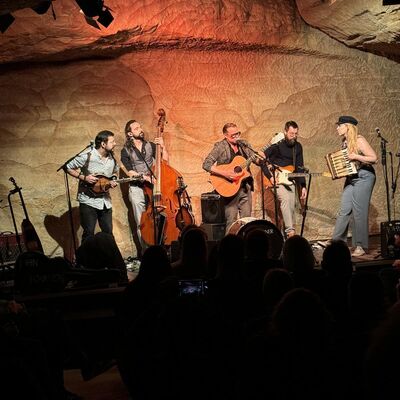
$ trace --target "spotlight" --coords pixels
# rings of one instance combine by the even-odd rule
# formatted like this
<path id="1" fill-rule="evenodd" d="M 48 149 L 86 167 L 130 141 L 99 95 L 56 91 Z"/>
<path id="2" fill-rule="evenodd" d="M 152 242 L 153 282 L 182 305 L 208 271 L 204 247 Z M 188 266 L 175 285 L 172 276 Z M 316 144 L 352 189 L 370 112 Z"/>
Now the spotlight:
<path id="1" fill-rule="evenodd" d="M 0 16 L 0 31 L 3 33 L 7 30 L 10 25 L 14 22 L 15 18 L 9 13 L 1 15 Z"/>
<path id="2" fill-rule="evenodd" d="M 107 7 L 106 9 L 102 11 L 102 12 L 97 20 L 99 23 L 105 27 L 108 27 L 114 19 L 111 13 Z"/>
<path id="3" fill-rule="evenodd" d="M 100 30 L 100 28 L 97 22 L 104 26 L 104 27 L 108 27 L 114 19 L 110 11 L 110 8 L 104 5 L 104 0 L 75 0 L 80 8 L 82 13 L 85 15 L 85 19 L 88 24 Z"/>

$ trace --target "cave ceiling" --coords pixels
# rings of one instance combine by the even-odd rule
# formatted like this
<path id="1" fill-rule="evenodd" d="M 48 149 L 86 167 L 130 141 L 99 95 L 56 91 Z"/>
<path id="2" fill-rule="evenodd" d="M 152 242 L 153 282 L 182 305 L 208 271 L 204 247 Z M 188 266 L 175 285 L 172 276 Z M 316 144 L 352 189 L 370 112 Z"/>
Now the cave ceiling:
<path id="1" fill-rule="evenodd" d="M 75 0 L 53 0 L 55 20 L 51 8 L 45 14 L 39 15 L 32 9 L 43 2 L 36 0 L 0 0 L 0 15 L 11 13 L 15 19 L 11 25 L 0 37 L 0 64 L 73 60 L 100 57 L 114 58 L 124 53 L 156 48 L 173 48 L 209 50 L 246 50 L 258 45 L 262 51 L 281 50 L 285 47 L 282 41 L 283 37 L 303 28 L 304 23 L 323 32 L 349 47 L 380 55 L 396 61 L 400 61 L 400 5 L 383 6 L 381 0 L 288 0 L 284 2 L 276 0 L 241 0 L 234 2 L 226 2 L 221 0 L 199 1 L 192 5 L 174 1 L 159 1 L 105 0 L 104 4 L 111 8 L 114 21 L 106 28 L 101 26 L 97 29 L 87 24 Z"/>

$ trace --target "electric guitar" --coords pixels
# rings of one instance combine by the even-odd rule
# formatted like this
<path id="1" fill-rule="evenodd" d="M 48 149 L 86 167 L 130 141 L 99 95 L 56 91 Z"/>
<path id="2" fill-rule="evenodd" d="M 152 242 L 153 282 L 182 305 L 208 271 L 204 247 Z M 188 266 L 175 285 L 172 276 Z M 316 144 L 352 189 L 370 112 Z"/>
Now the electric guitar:
<path id="1" fill-rule="evenodd" d="M 210 176 L 210 182 L 216 191 L 223 197 L 232 197 L 239 191 L 242 181 L 250 176 L 250 173 L 247 169 L 251 162 L 255 161 L 255 156 L 246 159 L 241 156 L 237 156 L 228 164 L 224 164 L 216 166 L 217 172 L 212 172 Z M 277 133 L 270 142 L 270 143 L 263 147 L 260 152 L 263 153 L 266 149 L 275 144 L 277 144 L 284 139 L 284 133 Z M 233 171 L 236 173 L 235 179 L 229 179 L 222 175 L 219 175 L 218 172 Z"/>
<path id="2" fill-rule="evenodd" d="M 295 166 L 290 165 L 283 167 L 279 167 L 280 170 L 277 169 L 275 172 L 275 177 L 276 185 L 292 186 L 295 183 L 292 179 L 300 177 L 315 176 L 322 176 L 332 178 L 332 176 L 329 172 L 317 173 L 294 173 Z M 270 179 L 266 178 L 266 188 L 273 187 L 273 185 L 270 180 Z"/>
<path id="3" fill-rule="evenodd" d="M 82 185 L 94 195 L 100 195 L 106 193 L 111 187 L 111 182 L 121 183 L 125 183 L 135 181 L 140 182 L 144 182 L 143 175 L 117 179 L 116 177 L 107 177 L 103 175 L 94 175 L 99 179 L 95 183 L 91 184 L 86 182 Z"/>

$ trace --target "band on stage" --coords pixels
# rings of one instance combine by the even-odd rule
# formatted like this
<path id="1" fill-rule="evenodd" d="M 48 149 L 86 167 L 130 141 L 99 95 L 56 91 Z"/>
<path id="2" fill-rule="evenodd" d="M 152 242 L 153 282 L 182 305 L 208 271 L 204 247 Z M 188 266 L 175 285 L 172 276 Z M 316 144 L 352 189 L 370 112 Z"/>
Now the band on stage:
<path id="1" fill-rule="evenodd" d="M 280 232 L 284 240 L 298 234 L 303 235 L 311 177 L 324 175 L 334 179 L 345 178 L 340 206 L 332 238 L 346 240 L 349 226 L 352 230 L 353 255 L 359 256 L 368 252 L 368 213 L 370 201 L 375 182 L 375 172 L 373 166 L 377 160 L 377 155 L 365 137 L 358 133 L 358 120 L 351 116 L 340 116 L 336 123 L 339 150 L 324 156 L 329 172 L 311 172 L 306 168 L 302 144 L 298 141 L 300 129 L 296 121 L 290 120 L 284 124 L 283 131 L 274 135 L 262 149 L 255 150 L 247 140 L 243 139 L 240 129 L 235 123 L 226 123 L 222 128 L 221 140 L 215 143 L 201 166 L 209 175 L 209 180 L 213 187 L 213 193 L 219 196 L 223 204 L 225 224 L 225 234 L 236 233 L 233 227 L 240 219 L 245 224 L 252 216 L 252 198 L 254 191 L 254 178 L 251 171 L 251 163 L 261 170 L 262 207 L 264 212 L 264 190 L 273 195 L 274 203 L 274 221 L 269 220 Z M 79 180 L 78 196 L 81 225 L 83 229 L 82 242 L 94 234 L 97 222 L 103 232 L 112 233 L 112 205 L 110 191 L 120 183 L 129 183 L 128 195 L 134 222 L 134 227 L 139 253 L 152 244 L 169 245 L 178 238 L 184 227 L 195 223 L 191 202 L 182 174 L 169 165 L 169 155 L 163 139 L 163 134 L 166 117 L 164 109 L 159 109 L 158 114 L 157 134 L 153 142 L 147 139 L 139 121 L 129 120 L 125 127 L 125 142 L 120 153 L 121 166 L 114 157 L 114 149 L 116 145 L 114 133 L 102 130 L 97 135 L 92 146 L 69 161 L 65 167 L 66 172 Z M 301 204 L 303 217 L 301 229 L 296 226 L 295 212 L 297 203 Z M 122 172 L 124 177 L 117 178 Z"/>

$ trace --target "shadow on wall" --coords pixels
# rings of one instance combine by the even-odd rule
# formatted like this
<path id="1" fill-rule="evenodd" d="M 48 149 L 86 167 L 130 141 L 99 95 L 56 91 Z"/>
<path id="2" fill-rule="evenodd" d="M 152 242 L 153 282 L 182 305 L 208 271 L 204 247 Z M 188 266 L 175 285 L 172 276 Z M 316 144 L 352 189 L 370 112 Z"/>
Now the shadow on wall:
<path id="1" fill-rule="evenodd" d="M 64 257 L 72 263 L 75 258 L 75 254 L 74 243 L 71 228 L 69 210 L 59 217 L 52 215 L 46 215 L 44 221 L 44 225 L 49 235 L 56 241 L 59 246 L 63 249 Z M 72 207 L 72 219 L 73 221 L 75 242 L 77 247 L 79 246 L 79 240 L 77 234 L 77 232 L 80 226 L 79 209 L 78 207 Z"/>

